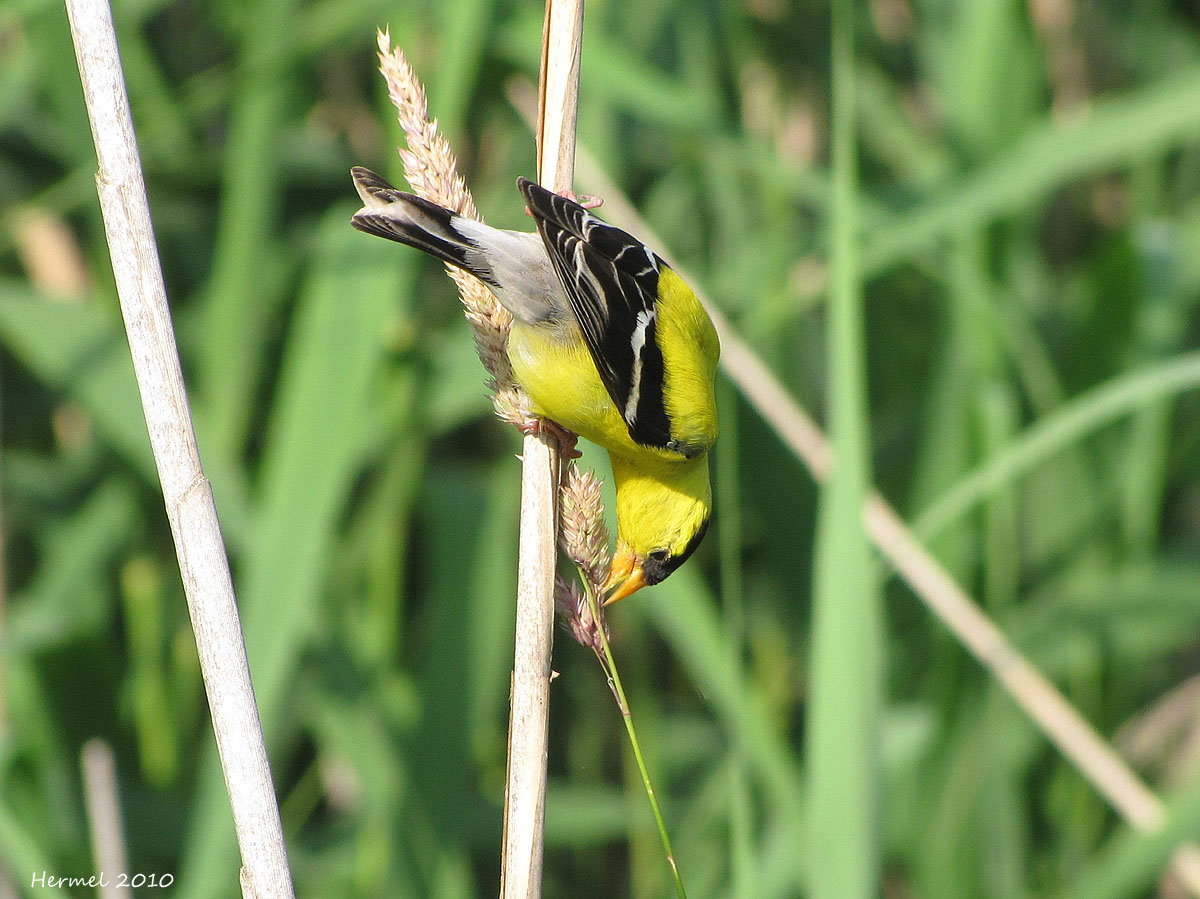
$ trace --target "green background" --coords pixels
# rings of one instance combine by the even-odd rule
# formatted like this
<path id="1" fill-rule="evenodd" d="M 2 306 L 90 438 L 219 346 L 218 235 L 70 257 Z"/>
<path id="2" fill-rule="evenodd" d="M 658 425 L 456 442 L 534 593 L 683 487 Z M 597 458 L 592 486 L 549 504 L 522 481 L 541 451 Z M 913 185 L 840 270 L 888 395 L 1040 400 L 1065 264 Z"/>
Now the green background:
<path id="1" fill-rule="evenodd" d="M 533 138 L 505 95 L 511 83 L 537 77 L 541 4 L 500 0 L 386 3 L 375 0 L 121 0 L 115 17 L 199 442 L 230 552 L 299 895 L 469 898 L 496 894 L 519 486 L 518 435 L 494 421 L 451 283 L 419 254 L 352 231 L 351 164 L 365 164 L 400 182 L 397 127 L 375 67 L 375 27 L 386 25 L 411 58 L 482 210 L 492 224 L 528 229 L 513 181 L 533 171 Z M 1182 837 L 1199 839 L 1200 651 L 1200 414 L 1196 346 L 1200 289 L 1200 7 L 1194 2 L 880 0 L 855 6 L 860 240 L 866 338 L 845 349 L 866 364 L 872 479 L 1007 634 L 1169 802 Z M 78 769 L 80 745 L 100 736 L 116 751 L 132 871 L 174 875 L 173 896 L 234 896 L 236 857 L 191 635 L 119 316 L 94 188 L 95 161 L 63 7 L 47 0 L 4 0 L 0 10 L 0 486 L 5 582 L 0 634 L 0 895 L 40 895 L 29 875 L 93 873 Z M 801 404 L 822 418 L 830 379 L 825 338 L 833 184 L 829 169 L 830 10 L 815 1 L 590 0 L 587 8 L 579 132 L 585 146 Z M 814 868 L 833 862 L 876 876 L 875 860 L 810 829 L 807 753 L 827 732 L 806 733 L 817 492 L 805 468 L 724 380 L 714 526 L 694 561 L 610 614 L 620 664 L 690 896 L 767 899 L 807 895 Z M 884 703 L 871 714 L 879 779 L 846 798 L 878 835 L 880 894 L 890 897 L 1157 896 L 1172 844 L 1135 836 L 931 615 L 882 565 Z M 594 658 L 559 632 L 552 700 L 545 895 L 668 897 L 673 890 L 612 698 Z M 79 269 L 74 287 L 37 273 L 40 252 L 58 275 Z M 852 693 L 858 657 L 821 660 L 840 667 Z"/>

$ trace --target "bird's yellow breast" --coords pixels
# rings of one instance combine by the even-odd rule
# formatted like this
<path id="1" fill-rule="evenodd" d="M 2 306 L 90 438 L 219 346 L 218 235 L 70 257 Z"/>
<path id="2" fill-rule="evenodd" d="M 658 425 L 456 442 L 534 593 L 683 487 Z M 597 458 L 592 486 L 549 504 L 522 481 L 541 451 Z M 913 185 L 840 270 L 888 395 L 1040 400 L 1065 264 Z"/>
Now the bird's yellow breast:
<path id="1" fill-rule="evenodd" d="M 581 335 L 576 331 L 574 337 L 566 338 L 553 331 L 515 320 L 510 333 L 508 352 L 516 378 L 529 396 L 536 414 L 549 418 L 612 452 L 627 454 L 645 451 L 630 439 L 626 424 L 619 414 L 603 383 Z"/>

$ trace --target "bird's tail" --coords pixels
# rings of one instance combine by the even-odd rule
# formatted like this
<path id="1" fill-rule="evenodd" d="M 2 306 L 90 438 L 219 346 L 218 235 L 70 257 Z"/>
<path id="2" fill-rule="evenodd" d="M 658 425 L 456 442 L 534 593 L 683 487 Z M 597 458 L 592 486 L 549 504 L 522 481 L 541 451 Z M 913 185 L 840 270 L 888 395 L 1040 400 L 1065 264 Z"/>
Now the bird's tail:
<path id="1" fill-rule="evenodd" d="M 454 226 L 459 216 L 450 210 L 414 195 L 398 190 L 379 175 L 365 168 L 356 166 L 351 169 L 351 175 L 364 206 L 351 218 L 351 224 L 358 230 L 399 242 L 423 251 L 445 262 L 465 270 L 490 283 L 494 280 L 480 253 Z"/>

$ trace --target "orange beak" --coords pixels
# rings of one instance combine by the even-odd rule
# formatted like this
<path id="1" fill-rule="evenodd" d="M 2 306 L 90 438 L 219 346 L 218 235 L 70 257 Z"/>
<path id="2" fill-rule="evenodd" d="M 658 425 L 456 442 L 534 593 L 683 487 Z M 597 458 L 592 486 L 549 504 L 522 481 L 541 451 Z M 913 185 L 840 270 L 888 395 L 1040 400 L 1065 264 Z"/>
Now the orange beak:
<path id="1" fill-rule="evenodd" d="M 604 601 L 604 605 L 610 605 L 630 596 L 646 585 L 643 569 L 639 559 L 627 548 L 622 546 L 615 557 L 610 570 L 610 575 L 604 587 L 606 593 L 611 592 Z"/>

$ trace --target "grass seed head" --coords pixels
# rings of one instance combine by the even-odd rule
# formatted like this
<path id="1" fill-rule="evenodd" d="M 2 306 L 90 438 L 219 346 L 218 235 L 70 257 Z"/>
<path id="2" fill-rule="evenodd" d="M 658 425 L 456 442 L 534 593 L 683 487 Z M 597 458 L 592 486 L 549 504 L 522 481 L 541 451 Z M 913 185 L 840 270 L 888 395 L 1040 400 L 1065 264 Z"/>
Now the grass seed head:
<path id="1" fill-rule="evenodd" d="M 591 604 L 578 582 L 565 579 L 560 575 L 556 575 L 555 584 L 555 603 L 563 627 L 582 645 L 593 650 L 599 656 L 603 656 L 603 646 L 599 629 L 603 626 L 605 638 L 609 637 L 608 625 L 603 619 L 602 606 L 597 606 L 600 616 L 599 621 L 594 617 Z"/>
<path id="2" fill-rule="evenodd" d="M 471 219 L 480 220 L 478 210 L 466 183 L 458 172 L 456 159 L 447 141 L 438 129 L 436 120 L 429 120 L 425 91 L 402 50 L 391 46 L 389 31 L 378 32 L 380 68 L 388 87 L 389 96 L 397 110 L 399 122 L 406 136 L 408 147 L 399 149 L 407 180 L 416 194 Z M 516 387 L 506 350 L 511 317 L 481 281 L 462 271 L 448 266 L 448 272 L 457 284 L 467 320 L 471 324 L 479 358 L 500 389 Z"/>
<path id="3" fill-rule="evenodd" d="M 583 570 L 593 590 L 599 592 L 607 577 L 611 562 L 608 530 L 604 522 L 600 481 L 591 470 L 582 471 L 574 464 L 570 464 L 561 494 L 561 524 L 560 541 L 564 553 Z"/>

